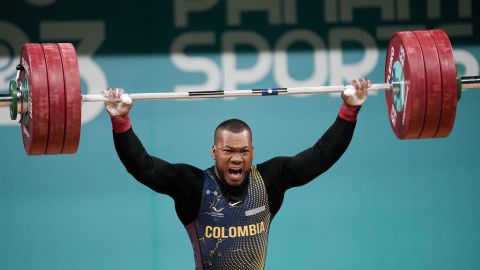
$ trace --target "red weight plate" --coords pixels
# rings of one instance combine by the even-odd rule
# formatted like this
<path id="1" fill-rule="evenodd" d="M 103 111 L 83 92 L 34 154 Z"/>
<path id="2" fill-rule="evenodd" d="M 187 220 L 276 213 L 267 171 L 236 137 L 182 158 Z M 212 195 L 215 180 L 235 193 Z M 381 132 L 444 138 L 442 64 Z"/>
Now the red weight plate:
<path id="1" fill-rule="evenodd" d="M 394 132 L 399 139 L 416 139 L 420 134 L 422 130 L 425 117 L 426 88 L 425 79 L 425 71 L 421 49 L 418 40 L 413 32 L 397 32 L 390 38 L 387 51 L 385 70 L 385 79 L 387 83 L 392 81 L 394 67 L 400 66 L 403 74 L 403 81 L 399 83 L 403 84 L 403 90 L 397 97 L 403 101 L 398 106 L 398 102 L 394 102 L 393 95 L 388 91 L 386 91 L 386 99 L 388 112 L 391 125 Z"/>
<path id="2" fill-rule="evenodd" d="M 415 31 L 414 33 L 418 40 L 421 47 L 425 69 L 426 83 L 426 96 L 425 119 L 422 131 L 418 138 L 434 138 L 437 131 L 441 113 L 442 103 L 442 90 L 440 61 L 435 43 L 431 35 L 426 31 Z"/>
<path id="3" fill-rule="evenodd" d="M 456 115 L 457 97 L 457 91 L 456 68 L 451 44 L 447 35 L 443 30 L 430 30 L 429 32 L 432 36 L 435 42 L 437 49 L 440 61 L 442 80 L 442 107 L 440 119 L 437 132 L 434 137 L 438 138 L 447 137 L 450 133 L 453 127 Z"/>
<path id="4" fill-rule="evenodd" d="M 64 143 L 62 153 L 65 154 L 71 154 L 76 153 L 79 145 L 81 124 L 81 99 L 80 76 L 76 51 L 72 44 L 68 43 L 60 43 L 57 44 L 61 54 L 63 66 L 63 72 L 65 87 L 66 106 L 65 133 Z"/>
<path id="5" fill-rule="evenodd" d="M 45 152 L 48 138 L 49 126 L 49 98 L 47 74 L 46 70 L 45 59 L 42 48 L 40 44 L 25 44 L 22 48 L 21 58 L 20 63 L 24 69 L 20 74 L 20 83 L 25 92 L 25 96 L 28 104 L 28 111 L 22 115 L 21 124 L 22 135 L 25 152 L 29 155 L 43 155 Z"/>
<path id="6" fill-rule="evenodd" d="M 49 90 L 49 133 L 46 151 L 45 154 L 60 154 L 62 151 L 65 133 L 65 104 L 64 83 L 62 61 L 59 49 L 56 44 L 42 44 L 42 46 L 45 57 Z"/>

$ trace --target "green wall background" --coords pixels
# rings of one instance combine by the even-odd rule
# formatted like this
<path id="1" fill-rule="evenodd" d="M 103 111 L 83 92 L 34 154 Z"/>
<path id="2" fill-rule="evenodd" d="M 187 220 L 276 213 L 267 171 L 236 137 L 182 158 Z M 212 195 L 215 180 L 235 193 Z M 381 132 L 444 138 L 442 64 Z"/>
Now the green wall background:
<path id="1" fill-rule="evenodd" d="M 213 90 L 230 88 L 239 89 L 284 86 L 286 79 L 297 84 L 337 84 L 360 75 L 382 83 L 385 51 L 388 38 L 394 31 L 441 28 L 448 32 L 455 49 L 459 74 L 479 75 L 480 47 L 479 0 L 374 1 L 335 0 L 329 1 L 282 0 L 262 1 L 231 0 L 135 1 L 10 0 L 2 2 L 0 21 L 0 92 L 6 92 L 8 80 L 13 78 L 20 48 L 24 42 L 74 42 L 80 55 L 83 93 L 97 93 L 106 86 L 120 86 L 131 92 L 173 91 L 189 83 L 191 89 Z M 480 173 L 478 169 L 480 144 L 478 93 L 472 90 L 462 93 L 454 129 L 448 139 L 400 141 L 391 132 L 383 94 L 371 95 L 361 112 L 353 140 L 347 152 L 333 168 L 308 185 L 288 191 L 283 206 L 272 225 L 266 269 L 444 269 L 480 270 L 480 216 Z M 174 212 L 172 200 L 139 184 L 124 170 L 113 149 L 110 121 L 101 104 L 83 106 L 83 122 L 80 150 L 76 155 L 28 157 L 24 154 L 18 123 L 8 121 L 8 110 L 0 109 L 0 269 L 192 269 L 194 265 L 190 241 Z M 261 162 L 278 155 L 292 155 L 313 144 L 335 119 L 342 100 L 337 96 L 317 95 L 305 97 L 244 98 L 223 100 L 136 102 L 131 115 L 134 128 L 149 152 L 172 162 L 185 162 L 204 169 L 212 165 L 209 155 L 213 129 L 222 120 L 233 117 L 244 119 L 254 129 L 255 161 Z M 201 59 L 205 62 L 181 64 L 182 56 L 188 61 Z M 179 11 L 193 9 L 196 3 L 199 10 L 187 14 Z M 286 52 L 287 61 L 282 62 L 281 52 Z M 287 70 L 288 76 L 277 75 L 283 71 Z"/>

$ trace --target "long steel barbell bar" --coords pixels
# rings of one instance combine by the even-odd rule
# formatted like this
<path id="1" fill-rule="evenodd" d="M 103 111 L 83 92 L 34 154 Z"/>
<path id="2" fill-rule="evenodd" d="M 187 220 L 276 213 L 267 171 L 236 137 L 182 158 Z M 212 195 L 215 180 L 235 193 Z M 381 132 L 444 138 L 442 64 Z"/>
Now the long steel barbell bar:
<path id="1" fill-rule="evenodd" d="M 338 86 L 303 87 L 281 88 L 268 88 L 244 90 L 230 90 L 208 91 L 171 92 L 149 93 L 134 93 L 126 94 L 133 100 L 153 100 L 176 99 L 188 99 L 211 98 L 238 97 L 251 96 L 262 96 L 285 95 L 299 95 L 308 94 L 331 93 L 337 93 L 349 89 L 354 90 L 353 85 L 340 85 Z M 94 95 L 82 95 L 82 102 L 90 102 L 105 101 L 106 99 L 103 95 L 98 94 Z M 386 83 L 381 84 L 373 84 L 367 89 L 370 91 L 378 91 L 388 89 L 390 89 L 390 84 Z"/>
<path id="2" fill-rule="evenodd" d="M 337 85 L 335 86 L 303 87 L 279 88 L 267 88 L 244 90 L 234 90 L 202 91 L 178 92 L 141 93 L 125 93 L 133 100 L 157 100 L 180 99 L 218 98 L 233 97 L 258 96 L 289 95 L 322 94 L 320 93 L 339 93 L 348 90 L 353 91 L 355 86 L 349 85 Z M 399 83 L 380 83 L 378 84 L 372 84 L 368 87 L 368 91 L 376 91 L 389 90 L 394 93 L 398 93 Z M 461 77 L 462 89 L 467 89 L 480 88 L 480 76 L 468 76 L 464 77 Z M 82 95 L 82 102 L 102 102 L 107 100 L 103 95 L 97 94 L 92 94 L 88 95 Z M 0 107 L 9 107 L 12 103 L 13 98 L 8 94 L 0 94 Z"/>

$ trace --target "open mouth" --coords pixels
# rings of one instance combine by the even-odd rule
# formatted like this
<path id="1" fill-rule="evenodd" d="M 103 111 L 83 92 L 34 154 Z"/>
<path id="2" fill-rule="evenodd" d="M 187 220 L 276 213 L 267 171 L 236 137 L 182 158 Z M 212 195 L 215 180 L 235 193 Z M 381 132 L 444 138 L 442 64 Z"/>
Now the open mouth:
<path id="1" fill-rule="evenodd" d="M 231 168 L 227 170 L 229 171 L 228 172 L 230 175 L 237 176 L 237 177 L 241 175 L 243 171 L 241 168 Z"/>

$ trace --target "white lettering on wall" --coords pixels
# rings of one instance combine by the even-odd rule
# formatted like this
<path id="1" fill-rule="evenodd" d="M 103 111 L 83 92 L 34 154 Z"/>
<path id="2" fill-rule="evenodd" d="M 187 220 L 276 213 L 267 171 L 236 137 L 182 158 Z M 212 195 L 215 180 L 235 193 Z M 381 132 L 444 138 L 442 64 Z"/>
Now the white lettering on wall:
<path id="1" fill-rule="evenodd" d="M 229 90 L 237 89 L 239 84 L 255 83 L 263 78 L 269 73 L 271 65 L 271 54 L 269 46 L 265 38 L 257 33 L 249 31 L 237 31 L 233 32 L 226 32 L 222 37 L 222 66 L 224 82 L 224 89 Z M 240 44 L 248 45 L 254 48 L 257 54 L 257 62 L 251 67 L 241 69 L 237 67 L 237 57 L 241 55 L 235 53 L 235 47 Z"/>
<path id="2" fill-rule="evenodd" d="M 217 0 L 174 0 L 174 13 L 175 27 L 179 28 L 181 27 L 185 27 L 189 26 L 188 15 L 195 12 L 200 12 L 208 10 L 214 6 L 220 1 Z"/>
<path id="3" fill-rule="evenodd" d="M 395 9 L 399 8 L 397 12 L 399 18 L 405 18 L 409 17 L 408 6 L 410 5 L 406 3 L 395 5 L 395 0 L 331 0 L 329 1 L 325 1 L 325 18 L 326 22 L 331 23 L 335 23 L 339 21 L 338 17 L 340 17 L 340 21 L 347 23 L 353 22 L 354 18 L 354 13 L 356 10 L 367 9 L 380 9 L 381 18 L 385 21 L 394 21 L 396 18 Z"/>
<path id="4" fill-rule="evenodd" d="M 174 90 L 178 92 L 192 91 L 211 90 L 218 89 L 221 84 L 221 75 L 220 70 L 215 62 L 207 57 L 201 56 L 188 56 L 184 53 L 186 48 L 193 45 L 213 45 L 215 42 L 214 32 L 188 32 L 177 37 L 172 43 L 170 59 L 175 66 L 181 70 L 187 72 L 198 72 L 203 73 L 206 77 L 204 84 L 191 84 L 177 85 Z"/>
<path id="5" fill-rule="evenodd" d="M 332 84 L 342 84 L 345 82 L 357 77 L 364 77 L 371 73 L 378 63 L 379 58 L 379 54 L 377 46 L 372 36 L 364 30 L 351 27 L 353 28 L 334 28 L 329 32 L 330 48 L 330 63 L 332 72 L 330 82 Z M 342 49 L 342 45 L 345 41 L 354 42 L 365 48 L 362 59 L 354 63 L 345 63 L 343 55 L 346 51 Z"/>
<path id="6" fill-rule="evenodd" d="M 280 24 L 281 20 L 280 12 L 281 8 L 280 3 L 281 0 L 271 0 L 267 1 L 249 0 L 227 0 L 227 16 L 228 24 L 234 26 L 242 25 L 241 16 L 242 13 L 256 11 L 254 12 L 262 11 L 266 12 L 267 17 L 269 25 L 275 25 Z"/>
<path id="7" fill-rule="evenodd" d="M 478 61 L 472 53 L 466 50 L 462 49 L 454 49 L 454 57 L 457 64 L 463 66 L 465 70 L 463 74 L 461 75 L 468 76 L 475 76 L 479 74 L 480 70 Z"/>
<path id="8" fill-rule="evenodd" d="M 277 43 L 275 50 L 274 78 L 278 85 L 285 86 L 295 86 L 300 87 L 304 86 L 323 85 L 326 83 L 328 75 L 328 57 L 325 42 L 317 35 L 311 31 L 298 29 L 288 32 L 281 37 Z M 288 52 L 288 48 L 293 44 L 299 42 L 305 43 L 311 46 L 313 53 L 313 68 L 312 75 L 308 78 L 304 80 L 296 80 L 289 74 Z"/>
<path id="9" fill-rule="evenodd" d="M 427 17 L 430 19 L 439 19 L 441 18 L 442 12 L 441 0 L 427 0 Z M 461 18 L 471 18 L 472 14 L 471 12 L 472 6 L 471 0 L 457 0 L 457 5 L 458 11 L 457 15 Z M 444 12 L 449 12 L 448 10 L 444 10 Z"/>

